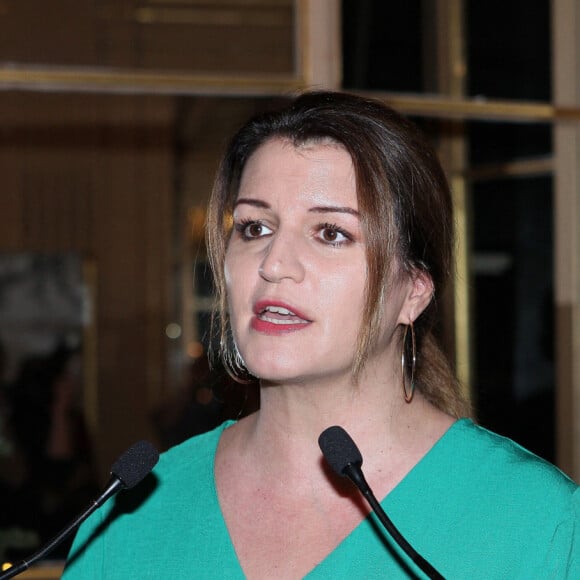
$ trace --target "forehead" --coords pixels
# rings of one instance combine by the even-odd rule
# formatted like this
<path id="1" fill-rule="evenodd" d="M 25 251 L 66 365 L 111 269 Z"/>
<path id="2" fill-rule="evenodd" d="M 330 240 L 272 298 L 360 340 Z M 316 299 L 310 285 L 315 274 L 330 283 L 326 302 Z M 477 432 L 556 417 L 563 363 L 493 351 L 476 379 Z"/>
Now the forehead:
<path id="1" fill-rule="evenodd" d="M 283 192 L 286 196 L 310 198 L 315 202 L 318 197 L 327 200 L 334 199 L 356 205 L 356 182 L 354 169 L 351 157 L 344 147 L 332 141 L 327 140 L 295 145 L 286 139 L 276 138 L 267 141 L 256 150 L 248 160 L 243 170 L 238 195 L 245 198 L 250 197 L 274 196 Z"/>

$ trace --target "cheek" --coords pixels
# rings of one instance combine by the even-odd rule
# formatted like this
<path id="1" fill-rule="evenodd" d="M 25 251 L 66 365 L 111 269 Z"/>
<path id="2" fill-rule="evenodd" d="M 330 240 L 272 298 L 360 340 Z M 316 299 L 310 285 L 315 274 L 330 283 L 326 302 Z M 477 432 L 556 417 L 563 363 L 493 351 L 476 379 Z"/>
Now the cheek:
<path id="1" fill-rule="evenodd" d="M 332 323 L 355 325 L 358 329 L 362 319 L 362 314 L 365 298 L 365 288 L 366 272 L 364 268 L 355 267 L 351 268 L 345 267 L 338 269 L 330 275 L 321 280 L 319 296 L 319 307 L 332 314 Z"/>
<path id="2" fill-rule="evenodd" d="M 228 255 L 226 253 L 226 258 L 224 266 L 224 273 L 225 289 L 227 297 L 229 314 L 233 324 L 236 310 L 236 305 L 240 300 L 239 296 L 243 289 L 243 276 L 241 279 L 238 271 L 239 265 L 237 266 L 235 260 L 228 259 Z M 235 284 L 231 283 L 236 280 Z"/>
<path id="3" fill-rule="evenodd" d="M 243 261 L 240 256 L 230 249 L 228 249 L 225 254 L 224 267 L 224 278 L 226 289 L 228 296 L 232 293 L 232 289 L 237 290 L 245 278 L 243 274 L 244 270 L 248 270 L 243 266 Z"/>
<path id="4" fill-rule="evenodd" d="M 224 279 L 230 323 L 234 331 L 247 323 L 246 318 L 250 314 L 252 299 L 254 293 L 255 279 L 251 272 L 251 267 L 238 255 L 227 253 L 224 265 Z"/>
<path id="5" fill-rule="evenodd" d="M 228 292 L 232 287 L 237 288 L 253 271 L 257 271 L 256 260 L 254 254 L 249 251 L 245 245 L 241 245 L 240 241 L 232 240 L 227 248 L 224 259 L 224 278 Z"/>

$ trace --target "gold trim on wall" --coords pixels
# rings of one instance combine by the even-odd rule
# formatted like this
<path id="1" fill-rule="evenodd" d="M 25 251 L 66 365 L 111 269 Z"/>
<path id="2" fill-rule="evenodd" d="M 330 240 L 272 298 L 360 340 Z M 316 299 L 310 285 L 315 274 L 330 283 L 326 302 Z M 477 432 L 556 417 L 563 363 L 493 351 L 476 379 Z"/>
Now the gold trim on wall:
<path id="1" fill-rule="evenodd" d="M 550 122 L 557 121 L 580 122 L 580 107 L 559 107 L 546 102 L 509 101 L 474 98 L 451 98 L 443 96 L 392 93 L 388 92 L 364 92 L 356 91 L 360 94 L 366 94 L 383 100 L 405 114 L 412 115 L 462 120 L 486 120 L 524 122 Z"/>
<path id="2" fill-rule="evenodd" d="M 117 94 L 150 94 L 204 96 L 275 96 L 306 89 L 309 85 L 301 75 L 219 75 L 136 71 L 132 69 L 121 70 L 71 67 L 61 68 L 14 66 L 0 68 L 0 91 L 14 90 L 56 92 L 81 92 Z M 464 120 L 489 120 L 523 122 L 580 122 L 580 107 L 565 107 L 543 102 L 509 101 L 469 98 L 461 99 L 442 96 L 352 90 L 358 94 L 381 99 L 405 114 L 428 117 Z"/>
<path id="3" fill-rule="evenodd" d="M 117 70 L 74 68 L 6 67 L 0 69 L 0 90 L 15 90 L 57 92 L 93 92 L 113 94 L 150 94 L 205 96 L 233 95 L 238 96 L 270 96 L 292 91 L 305 86 L 301 80 L 290 75 L 214 75 L 156 72 L 147 72 L 132 70 Z"/>

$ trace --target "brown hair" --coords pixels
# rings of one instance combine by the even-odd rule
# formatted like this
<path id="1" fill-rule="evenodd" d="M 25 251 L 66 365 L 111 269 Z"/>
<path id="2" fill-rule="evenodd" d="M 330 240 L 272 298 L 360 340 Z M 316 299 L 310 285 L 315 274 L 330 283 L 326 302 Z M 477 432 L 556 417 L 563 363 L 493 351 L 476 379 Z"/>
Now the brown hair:
<path id="1" fill-rule="evenodd" d="M 361 226 L 365 237 L 367 266 L 366 299 L 353 374 L 360 372 L 376 339 L 380 325 L 382 296 L 388 296 L 387 283 L 391 280 L 393 257 L 407 273 L 423 271 L 432 279 L 436 296 L 441 295 L 442 289 L 451 272 L 453 239 L 452 204 L 448 183 L 433 148 L 411 122 L 380 102 L 345 93 L 316 91 L 300 95 L 281 110 L 261 114 L 249 120 L 231 139 L 219 169 L 208 211 L 208 250 L 217 288 L 221 354 L 224 364 L 238 377 L 246 372 L 231 337 L 223 268 L 231 227 L 231 217 L 245 163 L 259 146 L 273 138 L 283 138 L 295 145 L 328 140 L 340 144 L 351 156 L 356 176 L 358 208 L 361 215 Z M 436 299 L 432 301 L 415 323 L 417 351 L 416 387 L 435 406 L 456 417 L 469 414 L 469 408 L 447 360 L 437 345 L 432 331 L 435 319 Z"/>

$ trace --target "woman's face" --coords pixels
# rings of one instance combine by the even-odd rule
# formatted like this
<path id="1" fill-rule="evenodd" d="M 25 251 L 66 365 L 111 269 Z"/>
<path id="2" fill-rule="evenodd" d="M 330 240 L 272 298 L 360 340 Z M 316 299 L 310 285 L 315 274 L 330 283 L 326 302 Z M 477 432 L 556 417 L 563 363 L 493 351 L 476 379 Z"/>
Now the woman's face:
<path id="1" fill-rule="evenodd" d="M 248 369 L 257 377 L 273 381 L 305 382 L 319 377 L 336 378 L 351 375 L 365 298 L 366 261 L 365 248 L 358 211 L 354 170 L 350 156 L 342 147 L 334 144 L 311 144 L 297 148 L 282 139 L 273 139 L 261 146 L 249 159 L 243 172 L 234 212 L 234 229 L 226 252 L 225 274 L 231 324 L 235 341 Z M 392 337 L 400 312 L 402 296 L 396 296 L 393 308 L 389 307 L 385 320 L 390 329 L 385 333 Z"/>

